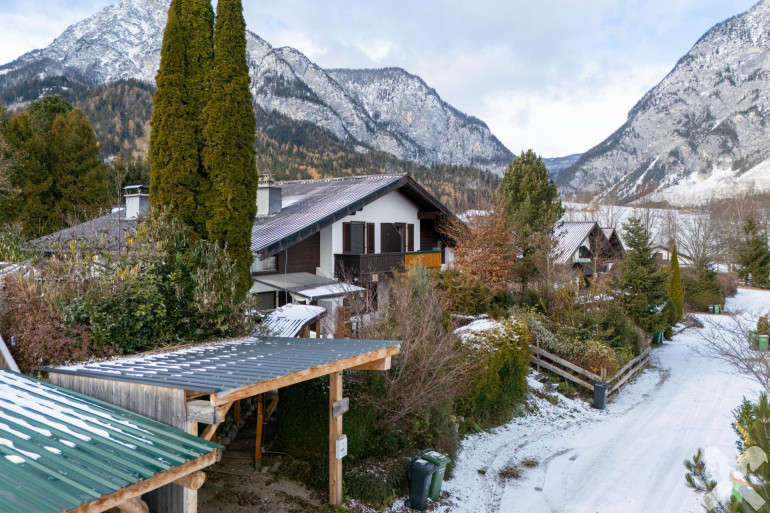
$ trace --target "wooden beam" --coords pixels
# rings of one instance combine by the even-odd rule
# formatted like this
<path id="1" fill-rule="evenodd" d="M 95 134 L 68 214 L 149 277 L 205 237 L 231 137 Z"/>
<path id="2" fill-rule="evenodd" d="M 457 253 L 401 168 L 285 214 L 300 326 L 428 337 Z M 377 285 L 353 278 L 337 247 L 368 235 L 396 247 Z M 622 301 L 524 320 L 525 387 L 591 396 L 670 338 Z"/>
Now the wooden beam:
<path id="1" fill-rule="evenodd" d="M 144 494 L 171 483 L 189 474 L 209 466 L 218 461 L 221 455 L 219 449 L 207 454 L 144 480 L 123 488 L 111 494 L 103 496 L 96 500 L 73 509 L 67 513 L 100 513 L 123 504 L 132 499 L 140 497 Z"/>
<path id="2" fill-rule="evenodd" d="M 149 509 L 147 504 L 139 498 L 133 498 L 118 506 L 117 508 L 120 513 L 149 513 Z"/>
<path id="3" fill-rule="evenodd" d="M 329 403 L 329 504 L 333 506 L 339 506 L 342 502 L 342 460 L 336 458 L 336 443 L 342 434 L 343 428 L 342 422 L 343 418 L 342 415 L 334 417 L 333 412 L 333 407 L 334 403 L 341 400 L 343 395 L 343 374 L 341 370 L 330 374 Z"/>
<path id="4" fill-rule="evenodd" d="M 199 437 L 204 439 L 208 441 L 213 441 L 216 434 L 216 431 L 220 424 L 213 424 L 207 426 L 204 430 L 199 436 Z"/>
<path id="5" fill-rule="evenodd" d="M 381 349 L 321 366 L 302 370 L 288 375 L 249 385 L 210 396 L 212 401 L 221 404 L 262 394 L 266 392 L 337 372 L 349 369 L 398 354 L 399 346 L 392 346 L 387 348 Z"/>
<path id="6" fill-rule="evenodd" d="M 321 322 L 320 317 L 316 322 L 315 328 L 316 334 L 316 338 L 321 338 Z"/>
<path id="7" fill-rule="evenodd" d="M 227 412 L 232 402 L 226 403 L 215 404 L 210 400 L 204 400 L 196 399 L 187 402 L 187 419 L 189 421 L 207 424 L 219 424 L 224 421 Z"/>
<path id="8" fill-rule="evenodd" d="M 266 410 L 265 417 L 265 423 L 269 420 L 273 413 L 276 408 L 279 401 L 279 395 L 277 392 L 275 395 L 268 406 Z"/>
<path id="9" fill-rule="evenodd" d="M 241 401 L 239 400 L 234 402 L 234 421 L 236 422 L 240 422 L 241 418 Z"/>
<path id="10" fill-rule="evenodd" d="M 264 408 L 263 395 L 261 394 L 256 398 L 257 402 L 257 420 L 255 442 L 255 465 L 261 461 L 262 457 L 262 440 L 264 417 Z"/>
<path id="11" fill-rule="evenodd" d="M 352 368 L 351 370 L 358 370 L 381 371 L 388 371 L 391 367 L 391 357 L 387 357 L 382 359 L 369 362 Z"/>
<path id="12" fill-rule="evenodd" d="M 205 473 L 201 471 L 196 471 L 185 476 L 173 482 L 188 489 L 193 490 L 197 490 L 201 488 L 205 481 L 206 477 Z"/>

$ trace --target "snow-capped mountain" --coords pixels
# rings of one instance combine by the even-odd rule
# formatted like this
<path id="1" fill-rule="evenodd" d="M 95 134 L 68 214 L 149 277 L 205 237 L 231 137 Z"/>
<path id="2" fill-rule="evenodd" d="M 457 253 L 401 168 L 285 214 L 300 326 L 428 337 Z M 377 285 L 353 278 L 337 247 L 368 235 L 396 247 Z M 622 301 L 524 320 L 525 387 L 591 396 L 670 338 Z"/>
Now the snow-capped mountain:
<path id="1" fill-rule="evenodd" d="M 597 199 L 628 201 L 639 198 L 664 199 L 677 204 L 700 203 L 714 196 L 727 195 L 749 188 L 770 190 L 770 0 L 762 0 L 747 12 L 719 24 L 706 33 L 661 82 L 644 96 L 630 112 L 626 123 L 606 140 L 584 154 L 577 163 L 559 173 L 556 181 L 565 193 L 588 191 L 598 194 Z"/>
<path id="2" fill-rule="evenodd" d="M 265 110 L 278 112 L 291 119 L 310 122 L 323 128 L 351 147 L 363 151 L 374 149 L 423 164 L 474 164 L 500 172 L 514 156 L 492 133 L 484 122 L 460 112 L 446 103 L 418 77 L 399 69 L 367 70 L 323 70 L 294 48 L 275 48 L 250 31 L 247 38 L 254 101 Z M 136 79 L 153 83 L 159 65 L 162 40 L 170 0 L 122 0 L 71 26 L 47 48 L 33 51 L 8 64 L 0 66 L 0 90 L 36 76 L 66 75 L 97 85 L 122 79 Z"/>

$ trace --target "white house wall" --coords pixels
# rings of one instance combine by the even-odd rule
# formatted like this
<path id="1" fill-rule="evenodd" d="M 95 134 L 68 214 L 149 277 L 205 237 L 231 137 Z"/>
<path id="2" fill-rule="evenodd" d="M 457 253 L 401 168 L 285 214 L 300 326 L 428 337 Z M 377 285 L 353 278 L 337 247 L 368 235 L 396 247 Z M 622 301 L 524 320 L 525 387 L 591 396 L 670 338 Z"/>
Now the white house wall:
<path id="1" fill-rule="evenodd" d="M 414 231 L 415 249 L 419 249 L 420 233 L 420 222 L 418 218 L 418 207 L 397 190 L 367 205 L 360 211 L 346 217 L 321 231 L 320 249 L 321 253 L 319 274 L 331 276 L 334 274 L 334 255 L 343 253 L 343 222 L 366 222 L 375 224 L 375 253 L 381 253 L 381 223 L 405 223 L 414 225 Z"/>

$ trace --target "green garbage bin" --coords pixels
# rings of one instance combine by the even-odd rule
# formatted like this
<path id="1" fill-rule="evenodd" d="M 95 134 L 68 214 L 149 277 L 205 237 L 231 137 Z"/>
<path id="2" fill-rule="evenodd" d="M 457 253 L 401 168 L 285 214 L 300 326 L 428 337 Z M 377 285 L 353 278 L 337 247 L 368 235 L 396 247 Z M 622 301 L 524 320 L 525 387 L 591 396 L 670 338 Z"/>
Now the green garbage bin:
<path id="1" fill-rule="evenodd" d="M 652 343 L 655 344 L 663 344 L 663 332 L 658 332 L 660 333 L 655 333 L 652 338 Z"/>
<path id="2" fill-rule="evenodd" d="M 719 315 L 721 314 L 721 305 L 714 305 L 714 314 Z"/>
<path id="3" fill-rule="evenodd" d="M 757 349 L 760 351 L 768 351 L 768 347 L 770 346 L 770 335 L 758 335 L 757 338 Z"/>
<path id="4" fill-rule="evenodd" d="M 438 467 L 433 475 L 429 491 L 429 498 L 434 501 L 438 500 L 440 496 L 444 477 L 446 471 L 446 467 L 451 460 L 449 457 L 435 451 L 426 450 L 422 452 L 421 457 L 427 461 L 434 464 Z"/>

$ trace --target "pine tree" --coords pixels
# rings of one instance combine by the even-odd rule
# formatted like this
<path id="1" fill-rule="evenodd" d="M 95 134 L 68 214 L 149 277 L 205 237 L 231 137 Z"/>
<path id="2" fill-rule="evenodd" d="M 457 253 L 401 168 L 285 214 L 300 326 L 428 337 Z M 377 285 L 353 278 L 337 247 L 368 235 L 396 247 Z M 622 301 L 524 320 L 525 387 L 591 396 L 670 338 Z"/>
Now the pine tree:
<path id="1" fill-rule="evenodd" d="M 635 324 L 650 334 L 657 333 L 663 331 L 667 325 L 667 320 L 659 308 L 665 304 L 667 296 L 667 280 L 665 271 L 659 269 L 652 251 L 649 235 L 639 218 L 633 217 L 624 225 L 626 237 L 626 251 L 620 276 L 614 280 L 614 286 L 618 291 L 620 301 L 623 305 L 627 315 L 633 320 Z"/>
<path id="2" fill-rule="evenodd" d="M 676 311 L 676 315 L 673 324 L 677 323 L 682 319 L 683 313 L 684 291 L 680 274 L 680 269 L 678 261 L 678 254 L 675 242 L 672 246 L 670 261 L 669 277 L 668 284 L 668 295 L 675 307 Z"/>
<path id="3" fill-rule="evenodd" d="M 74 109 L 65 114 L 58 115 L 54 118 L 48 138 L 52 168 L 52 174 L 56 183 L 57 204 L 56 210 L 60 217 L 66 221 L 68 217 L 74 216 L 80 220 L 92 219 L 108 201 L 108 186 L 106 178 L 106 166 L 99 160 L 99 150 L 94 131 L 89 121 L 79 109 Z"/>
<path id="4" fill-rule="evenodd" d="M 753 218 L 748 218 L 744 226 L 745 240 L 739 254 L 739 265 L 740 263 L 739 276 L 745 281 L 750 281 L 752 285 L 763 288 L 770 288 L 770 248 L 768 248 L 768 234 L 762 231 L 757 223 Z"/>
<path id="5" fill-rule="evenodd" d="M 498 197 L 503 209 L 507 225 L 514 232 L 518 253 L 522 256 L 516 266 L 519 275 L 525 283 L 537 273 L 536 260 L 538 254 L 549 252 L 555 225 L 564 212 L 556 185 L 549 179 L 547 170 L 541 158 L 530 149 L 512 161 L 505 172 L 498 188 Z"/>
<path id="6" fill-rule="evenodd" d="M 195 223 L 201 217 L 199 212 L 200 168 L 199 146 L 196 137 L 196 124 L 197 116 L 190 103 L 188 89 L 187 40 L 192 37 L 183 21 L 183 5 L 186 0 L 172 0 L 165 29 L 161 53 L 161 64 L 156 79 L 156 90 L 154 98 L 154 108 L 151 123 L 149 158 L 150 164 L 150 200 L 152 204 L 167 207 L 171 213 L 179 218 L 195 233 L 205 236 L 205 226 Z"/>
<path id="7" fill-rule="evenodd" d="M 256 213 L 256 195 L 258 179 L 256 169 L 254 148 L 256 123 L 249 86 L 250 80 L 246 56 L 245 24 L 240 0 L 219 0 L 214 37 L 215 49 L 214 66 L 210 81 L 210 100 L 204 111 L 206 117 L 204 162 L 211 178 L 212 192 L 209 206 L 210 216 L 207 227 L 210 240 L 225 244 L 239 267 L 240 281 L 239 290 L 245 294 L 251 284 L 250 266 L 253 258 L 250 250 L 251 232 Z"/>

